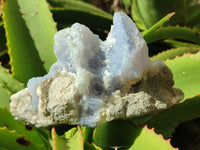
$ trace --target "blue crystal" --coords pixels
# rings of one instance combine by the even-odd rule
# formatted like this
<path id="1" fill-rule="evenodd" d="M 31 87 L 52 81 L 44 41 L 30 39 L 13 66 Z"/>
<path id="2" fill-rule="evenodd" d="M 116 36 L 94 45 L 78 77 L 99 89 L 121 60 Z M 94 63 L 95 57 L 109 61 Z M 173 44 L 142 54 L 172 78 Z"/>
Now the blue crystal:
<path id="1" fill-rule="evenodd" d="M 67 71 L 76 74 L 76 87 L 81 97 L 81 101 L 80 105 L 81 109 L 81 116 L 79 119 L 79 123 L 83 125 L 95 126 L 95 122 L 98 122 L 99 109 L 103 103 L 107 101 L 112 93 L 120 89 L 124 84 L 130 80 L 140 80 L 143 74 L 150 64 L 150 60 L 148 56 L 148 49 L 145 41 L 132 20 L 123 12 L 116 12 L 114 15 L 113 25 L 106 41 L 102 41 L 98 36 L 94 34 L 85 26 L 78 23 L 73 24 L 71 28 L 67 28 L 59 31 L 55 36 L 54 52 L 57 58 L 57 63 L 53 64 L 48 74 L 43 77 L 31 79 L 28 84 L 28 89 L 32 96 L 32 101 L 31 105 L 37 109 L 39 98 L 36 91 L 41 81 L 51 77 L 55 77 L 58 71 Z"/>

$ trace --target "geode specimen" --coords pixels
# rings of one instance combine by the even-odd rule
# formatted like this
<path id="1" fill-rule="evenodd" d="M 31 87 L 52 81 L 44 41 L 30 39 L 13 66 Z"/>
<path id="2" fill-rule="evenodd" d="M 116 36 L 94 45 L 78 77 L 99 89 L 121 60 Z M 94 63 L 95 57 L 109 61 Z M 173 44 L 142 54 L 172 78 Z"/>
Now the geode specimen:
<path id="1" fill-rule="evenodd" d="M 10 106 L 13 116 L 25 122 L 39 127 L 43 126 L 54 125 L 65 123 L 94 127 L 105 122 L 120 118 L 127 118 L 136 117 L 168 108 L 183 98 L 183 94 L 181 90 L 173 88 L 173 77 L 169 68 L 162 62 L 158 60 L 152 62 L 148 56 L 148 49 L 146 43 L 136 26 L 125 13 L 119 12 L 114 14 L 114 23 L 108 36 L 106 41 L 101 41 L 98 36 L 92 33 L 86 26 L 76 23 L 71 28 L 67 28 L 60 31 L 55 35 L 55 44 L 54 51 L 57 58 L 57 63 L 53 64 L 48 74 L 43 77 L 39 77 L 30 79 L 26 88 L 11 96 L 11 102 Z"/>

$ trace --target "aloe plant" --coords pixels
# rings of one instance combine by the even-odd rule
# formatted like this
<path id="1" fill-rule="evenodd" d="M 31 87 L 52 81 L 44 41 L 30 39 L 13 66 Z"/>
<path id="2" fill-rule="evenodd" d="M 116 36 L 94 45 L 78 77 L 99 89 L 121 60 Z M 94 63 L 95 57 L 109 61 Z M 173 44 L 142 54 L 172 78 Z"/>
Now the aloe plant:
<path id="1" fill-rule="evenodd" d="M 9 103 L 10 95 L 15 93 L 25 87 L 27 82 L 30 78 L 46 74 L 51 66 L 56 60 L 53 51 L 53 36 L 59 29 L 70 26 L 74 23 L 77 22 L 87 25 L 93 32 L 98 33 L 100 37 L 104 38 L 112 22 L 112 14 L 109 13 L 89 4 L 88 1 L 62 0 L 48 0 L 48 4 L 45 0 L 17 0 L 13 1 L 5 0 L 1 0 L 1 11 L 3 11 L 3 22 L 0 18 L 0 58 L 5 63 L 5 57 L 9 54 L 11 70 L 0 65 L 0 149 L 26 149 L 83 150 L 126 149 L 130 150 L 139 149 L 146 149 L 150 150 L 163 149 L 175 149 L 170 142 L 176 127 L 182 123 L 200 117 L 200 49 L 199 12 L 199 4 L 189 0 L 185 1 L 178 0 L 173 2 L 162 2 L 155 0 L 145 1 L 143 0 L 123 1 L 127 8 L 131 6 L 132 17 L 149 46 L 150 54 L 152 55 L 151 59 L 161 59 L 166 63 L 173 73 L 176 88 L 180 88 L 184 93 L 185 97 L 182 101 L 168 109 L 158 113 L 138 118 L 131 118 L 127 120 L 117 120 L 103 124 L 95 128 L 63 125 L 63 127 L 58 126 L 46 129 L 42 128 L 37 128 L 26 125 L 12 117 L 9 111 Z M 179 4 L 177 8 L 174 4 Z M 57 133 L 62 130 L 61 134 Z"/>

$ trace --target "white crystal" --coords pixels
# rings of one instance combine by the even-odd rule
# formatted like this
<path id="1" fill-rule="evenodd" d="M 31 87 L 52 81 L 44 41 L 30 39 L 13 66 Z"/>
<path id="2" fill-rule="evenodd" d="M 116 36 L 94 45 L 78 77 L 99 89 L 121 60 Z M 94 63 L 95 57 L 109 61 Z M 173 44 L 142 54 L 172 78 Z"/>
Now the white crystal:
<path id="1" fill-rule="evenodd" d="M 173 84 L 172 74 L 165 64 L 159 61 L 151 62 L 148 56 L 148 49 L 145 41 L 132 20 L 124 13 L 114 13 L 114 23 L 108 36 L 106 41 L 101 41 L 98 36 L 92 33 L 86 26 L 76 23 L 72 27 L 61 30 L 55 36 L 54 52 L 57 58 L 57 62 L 53 64 L 48 74 L 43 77 L 33 78 L 29 80 L 27 88 L 11 96 L 11 110 L 12 114 L 22 121 L 39 126 L 43 126 L 54 125 L 62 123 L 75 124 L 83 125 L 93 127 L 110 120 L 121 118 L 126 118 L 144 115 L 158 110 L 167 108 L 182 98 L 183 94 L 180 90 L 172 88 Z M 163 75 L 163 69 L 165 72 Z M 155 88 L 157 91 L 155 94 Z"/>
<path id="2" fill-rule="evenodd" d="M 136 26 L 130 18 L 124 13 L 115 13 L 113 23 L 115 24 L 112 27 L 107 39 L 103 44 L 103 50 L 105 51 L 106 55 L 107 65 L 104 70 L 104 81 L 106 85 L 106 87 L 110 86 L 114 86 L 114 88 L 119 88 L 120 90 L 121 85 L 131 79 L 135 79 L 136 80 L 141 79 L 142 75 L 147 68 L 149 68 L 150 62 L 150 60 L 148 56 L 148 49 L 146 43 L 138 30 Z M 118 83 L 118 85 L 114 84 Z"/>

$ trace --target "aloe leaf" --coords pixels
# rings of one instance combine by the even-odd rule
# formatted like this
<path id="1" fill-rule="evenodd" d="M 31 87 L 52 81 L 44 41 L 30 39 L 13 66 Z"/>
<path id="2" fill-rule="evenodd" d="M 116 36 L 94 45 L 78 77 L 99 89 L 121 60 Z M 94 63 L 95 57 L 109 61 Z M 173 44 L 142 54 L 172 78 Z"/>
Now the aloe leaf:
<path id="1" fill-rule="evenodd" d="M 197 26 L 195 25 L 199 24 L 200 20 L 199 16 L 200 14 L 200 3 L 198 1 L 188 0 L 183 2 L 185 3 L 184 7 L 185 5 L 185 14 L 182 15 L 185 15 L 185 25 L 190 26 Z"/>
<path id="2" fill-rule="evenodd" d="M 144 38 L 148 44 L 157 41 L 167 39 L 175 39 L 184 40 L 190 42 L 197 43 L 195 44 L 200 44 L 200 33 L 199 31 L 195 29 L 191 29 L 186 27 L 173 26 L 169 26 L 167 27 L 162 27 L 157 30 L 154 32 L 150 34 L 146 34 L 144 37 Z"/>
<path id="3" fill-rule="evenodd" d="M 84 141 L 91 142 L 92 140 L 92 133 L 93 135 L 94 128 L 87 127 L 83 127 L 81 128 L 82 132 L 82 136 L 84 140 Z"/>
<path id="4" fill-rule="evenodd" d="M 51 11 L 52 11 L 54 18 L 55 21 L 58 22 L 58 27 L 61 28 L 72 25 L 73 23 L 78 22 L 87 26 L 92 30 L 95 31 L 100 30 L 102 31 L 111 29 L 110 28 L 111 23 L 112 25 L 112 15 L 92 5 L 85 3 L 81 1 L 63 0 L 51 0 L 47 1 L 52 5 Z"/>
<path id="5" fill-rule="evenodd" d="M 191 29 L 186 27 L 172 26 L 168 26 L 170 27 L 162 27 L 157 30 L 151 34 L 148 34 L 144 36 L 144 38 L 148 44 L 153 42 L 165 39 L 175 39 L 184 40 L 198 44 L 200 44 L 200 35 L 199 37 L 200 32 L 199 31 L 195 29 Z"/>
<path id="6" fill-rule="evenodd" d="M 135 139 L 139 136 L 140 132 L 141 129 L 135 128 L 133 124 L 125 122 L 126 121 L 113 121 L 101 125 L 95 128 L 93 135 L 93 141 L 96 145 L 100 147 L 104 150 L 114 149 L 114 147 L 118 147 L 122 149 L 128 149 L 133 143 Z"/>
<path id="7" fill-rule="evenodd" d="M 104 150 L 121 149 L 133 150 L 134 149 L 144 149 L 153 150 L 158 149 L 162 147 L 162 149 L 173 149 L 170 144 L 166 141 L 160 136 L 159 136 L 152 131 L 144 127 L 135 126 L 133 123 L 124 121 L 114 121 L 101 125 L 94 130 L 94 132 L 93 139 L 95 144 L 99 146 Z"/>
<path id="8" fill-rule="evenodd" d="M 78 129 L 79 128 L 76 127 L 72 128 L 66 132 L 64 133 L 63 137 L 67 139 L 69 139 L 73 137 L 75 135 L 78 130 Z"/>
<path id="9" fill-rule="evenodd" d="M 173 48 L 188 47 L 196 47 L 194 48 L 199 47 L 200 47 L 200 45 L 191 43 L 184 42 L 175 40 L 167 39 L 163 41 L 164 43 Z"/>
<path id="10" fill-rule="evenodd" d="M 2 22 L 0 22 L 0 36 L 1 34 L 0 39 L 0 56 L 1 56 L 7 52 L 6 43 L 5 31 L 3 25 L 4 27 L 4 23 Z"/>
<path id="11" fill-rule="evenodd" d="M 69 149 L 68 144 L 68 140 L 64 138 L 59 137 L 56 132 L 54 127 L 53 129 L 52 127 L 52 134 L 53 146 L 53 150 L 68 150 Z"/>
<path id="12" fill-rule="evenodd" d="M 175 127 L 179 125 L 179 124 L 199 117 L 200 115 L 200 109 L 199 111 L 200 105 L 200 95 L 186 100 L 183 103 L 177 104 L 172 107 L 171 108 L 164 111 L 153 118 L 147 122 L 148 127 L 150 128 L 154 128 L 157 134 L 158 133 L 163 135 L 165 139 L 167 139 L 171 137 L 173 132 L 174 132 Z M 167 118 L 169 119 L 166 119 Z"/>
<path id="13" fill-rule="evenodd" d="M 150 28 L 142 33 L 142 34 L 144 37 L 149 36 L 150 37 L 153 32 L 154 32 L 166 22 L 170 20 L 169 19 L 175 14 L 175 12 L 171 12 L 173 13 L 170 13 L 164 17 Z"/>
<path id="14" fill-rule="evenodd" d="M 5 105 L 8 109 L 9 107 L 9 105 L 10 95 L 13 94 L 18 91 L 24 88 L 23 84 L 22 84 L 11 76 L 11 74 L 7 71 L 9 70 L 7 70 L 1 66 L 0 67 L 0 96 L 1 94 L 0 102 L 0 106 L 4 107 Z"/>
<path id="15" fill-rule="evenodd" d="M 27 82 L 31 77 L 36 76 L 44 75 L 46 72 L 39 56 L 33 40 L 31 36 L 28 28 L 25 23 L 25 22 L 22 17 L 18 3 L 17 2 L 19 1 L 15 0 L 17 1 L 4 1 L 2 2 L 3 10 L 3 19 L 5 24 L 5 28 L 6 32 L 8 45 L 11 61 L 13 76 L 17 79 L 23 83 L 27 83 Z"/>
<path id="16" fill-rule="evenodd" d="M 0 67 L 0 85 L 8 91 L 10 95 L 15 93 L 24 88 L 24 85 L 12 77 L 12 75 L 7 71 L 9 70 L 7 70 L 1 66 Z"/>
<path id="17" fill-rule="evenodd" d="M 1 95 L 0 102 L 0 107 L 5 107 L 9 108 L 9 106 L 10 102 L 9 104 L 10 96 L 6 90 L 0 85 L 0 97 Z"/>
<path id="18" fill-rule="evenodd" d="M 53 20 L 52 15 L 51 15 L 47 4 L 45 0 L 17 0 L 20 8 L 20 11 L 25 22 L 29 30 L 29 34 L 30 34 L 34 42 L 34 44 L 38 52 L 45 69 L 48 72 L 51 66 L 56 60 L 53 49 L 54 47 L 54 34 L 57 32 L 56 25 Z"/>
<path id="19" fill-rule="evenodd" d="M 200 3 L 199 5 L 198 1 L 188 0 L 187 1 L 183 0 L 169 1 L 164 1 L 160 2 L 159 0 L 147 0 L 149 1 L 143 0 L 134 0 L 132 4 L 132 14 L 135 13 L 139 13 L 138 18 L 140 18 L 141 25 L 142 24 L 147 28 L 149 28 L 154 25 L 157 21 L 164 17 L 164 16 L 170 12 L 176 12 L 176 15 L 170 20 L 170 24 L 174 25 L 179 24 L 184 26 L 185 25 L 193 26 L 200 22 L 200 17 L 199 19 L 200 11 Z M 136 9 L 133 8 L 138 8 Z"/>
<path id="20" fill-rule="evenodd" d="M 15 130 L 17 134 L 24 135 L 27 140 L 34 141 L 34 143 L 35 143 L 40 146 L 45 147 L 45 149 L 50 149 L 49 144 L 49 142 L 37 131 L 33 128 L 29 126 L 24 124 L 21 122 L 17 120 L 14 120 L 14 118 L 6 108 L 1 108 L 0 106 L 0 127 L 7 127 L 8 131 L 9 129 L 10 131 Z"/>
<path id="21" fill-rule="evenodd" d="M 80 127 L 78 127 L 78 130 L 74 136 L 69 139 L 63 138 L 58 136 L 54 128 L 52 128 L 52 134 L 53 146 L 53 150 L 83 150 L 84 148 L 84 141 L 82 137 L 82 133 L 80 129 Z"/>
<path id="22" fill-rule="evenodd" d="M 146 25 L 145 24 L 143 21 L 144 20 L 141 15 L 141 13 L 138 6 L 137 1 L 138 0 L 132 0 L 131 14 L 133 19 L 137 26 L 140 30 L 144 30 L 148 29 L 148 26 Z"/>
<path id="23" fill-rule="evenodd" d="M 93 143 L 91 144 L 86 142 L 85 144 L 84 142 L 84 150 L 103 150 L 101 148 L 97 146 Z"/>
<path id="24" fill-rule="evenodd" d="M 132 9 L 132 14 L 134 13 L 138 13 L 139 15 L 141 24 L 143 24 L 147 29 L 153 26 L 153 25 L 167 14 L 171 12 L 176 12 L 176 16 L 169 22 L 174 22 L 174 24 L 177 24 L 178 22 L 184 24 L 184 22 L 183 15 L 176 11 L 183 10 L 184 4 L 179 0 L 171 2 L 167 1 L 163 1 L 162 4 L 160 1 L 156 0 L 148 0 L 150 1 L 142 0 L 133 0 L 136 1 L 132 3 L 132 8 L 138 8 L 135 10 L 136 9 Z M 178 5 L 179 7 L 176 6 Z M 175 18 L 177 19 L 174 19 Z"/>
<path id="25" fill-rule="evenodd" d="M 27 140 L 25 136 L 24 138 L 24 135 L 21 135 L 17 133 L 13 130 L 13 131 L 8 130 L 6 127 L 2 127 L 4 128 L 0 128 L 0 142 L 1 140 L 0 145 L 0 147 L 6 148 L 7 149 L 20 150 L 24 149 L 22 150 L 28 150 L 32 149 L 37 150 L 41 150 L 41 149 L 45 150 L 45 147 L 40 145 L 38 145 L 31 140 Z"/>
<path id="26" fill-rule="evenodd" d="M 173 85 L 177 88 L 180 88 L 184 93 L 184 95 L 185 99 L 193 97 L 199 94 L 200 94 L 200 71 L 199 67 L 200 61 L 200 52 L 199 52 L 195 54 L 186 54 L 181 57 L 178 57 L 172 60 L 168 60 L 164 62 L 167 64 L 167 65 L 172 71 L 174 77 L 175 85 Z"/>
<path id="27" fill-rule="evenodd" d="M 176 149 L 172 147 L 169 140 L 164 140 L 162 136 L 161 135 L 157 135 L 154 131 L 149 129 L 145 126 L 145 128 L 144 126 L 140 132 L 140 135 L 136 138 L 133 144 L 128 150 L 147 150 L 145 149 L 152 150 L 156 150 L 160 149 L 165 150 L 174 150 Z"/>
<path id="28" fill-rule="evenodd" d="M 99 16 L 106 17 L 104 18 L 112 19 L 112 15 L 94 6 L 87 3 L 81 1 L 71 0 L 48 0 L 49 3 L 54 7 L 64 7 L 65 9 L 74 10 L 85 12 Z"/>
<path id="29" fill-rule="evenodd" d="M 164 61 L 168 59 L 174 59 L 176 57 L 184 55 L 186 53 L 194 54 L 200 51 L 200 47 L 181 47 L 177 48 L 174 48 L 160 53 L 155 56 L 152 57 L 151 60 L 160 59 Z"/>
<path id="30" fill-rule="evenodd" d="M 124 0 L 122 1 L 125 7 L 131 7 L 132 1 L 130 0 Z"/>

